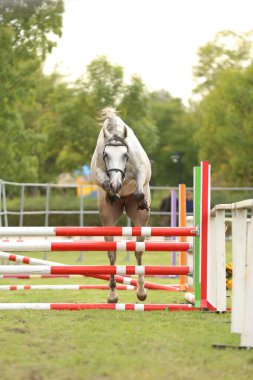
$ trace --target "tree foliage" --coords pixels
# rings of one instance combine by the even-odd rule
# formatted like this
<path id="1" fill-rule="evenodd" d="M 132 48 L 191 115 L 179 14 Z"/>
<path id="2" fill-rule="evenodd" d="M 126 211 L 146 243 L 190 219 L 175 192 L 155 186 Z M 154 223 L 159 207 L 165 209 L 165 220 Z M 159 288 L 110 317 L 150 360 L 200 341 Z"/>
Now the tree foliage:
<path id="1" fill-rule="evenodd" d="M 253 161 L 251 153 L 253 146 L 252 136 L 253 130 L 252 116 L 253 84 L 252 77 L 253 71 L 252 58 L 252 43 L 249 39 L 250 33 L 239 36 L 231 32 L 223 32 L 218 34 L 214 42 L 206 45 L 200 49 L 200 64 L 195 69 L 195 74 L 202 79 L 202 87 L 197 88 L 200 92 L 204 89 L 202 100 L 196 110 L 196 116 L 199 121 L 200 128 L 196 136 L 199 146 L 199 159 L 208 159 L 212 162 L 214 182 L 221 185 L 231 185 L 252 186 L 253 180 Z M 221 41 L 230 37 L 229 45 Z"/>
<path id="2" fill-rule="evenodd" d="M 217 80 L 213 89 L 201 103 L 199 111 L 201 126 L 197 136 L 200 146 L 200 158 L 211 157 L 213 168 L 215 182 L 222 185 L 252 186 L 253 182 L 253 160 L 252 156 L 253 146 L 253 74 L 253 65 L 245 69 L 234 68 L 229 69 L 221 73 L 217 76 Z"/>
<path id="3" fill-rule="evenodd" d="M 195 90 L 195 92 L 204 95 L 208 93 L 208 91 L 212 89 L 219 72 L 232 68 L 238 68 L 247 66 L 251 62 L 253 42 L 252 41 L 253 31 L 248 32 L 240 35 L 232 31 L 227 30 L 216 33 L 214 40 L 209 42 L 198 49 L 198 64 L 193 67 L 193 75 L 197 83 Z"/>
<path id="4" fill-rule="evenodd" d="M 61 35 L 61 27 L 63 7 L 63 0 L 38 0 L 34 1 L 22 0 L 12 0 L 0 2 L 0 81 L 1 85 L 0 94 L 0 123 L 1 145 L 5 148 L 0 150 L 0 168 L 1 176 L 13 180 L 37 180 L 38 159 L 36 152 L 36 146 L 41 138 L 41 133 L 34 133 L 32 115 L 34 116 L 40 105 L 36 104 L 36 76 L 41 69 L 41 65 L 47 53 L 51 51 L 54 44 L 48 37 L 50 32 L 57 35 Z"/>
<path id="5" fill-rule="evenodd" d="M 158 132 L 156 124 L 152 116 L 150 106 L 149 98 L 149 94 L 144 84 L 139 76 L 133 75 L 131 79 L 129 84 L 125 86 L 123 98 L 119 106 L 120 114 L 124 120 L 134 131 L 136 135 L 145 149 L 148 155 L 152 155 L 152 153 L 156 147 L 158 142 Z"/>
<path id="6" fill-rule="evenodd" d="M 192 167 L 201 159 L 209 160 L 212 165 L 214 183 L 224 185 L 234 184 L 252 186 L 253 180 L 252 136 L 253 132 L 253 72 L 251 32 L 241 35 L 228 31 L 219 32 L 212 41 L 199 48 L 199 61 L 193 70 L 197 85 L 195 91 L 202 99 L 197 102 L 192 102 L 187 109 L 179 98 L 174 98 L 166 91 L 162 90 L 150 93 L 139 76 L 133 75 L 126 84 L 123 67 L 111 63 L 106 56 L 99 56 L 88 65 L 85 73 L 74 83 L 68 84 L 60 74 L 55 73 L 46 77 L 41 70 L 46 54 L 50 53 L 55 43 L 52 36 L 61 36 L 63 5 L 63 0 L 16 0 L 0 1 L 0 170 L 2 178 L 17 181 L 55 181 L 58 175 L 64 172 L 72 172 L 89 163 L 101 127 L 97 118 L 99 110 L 106 106 L 114 106 L 122 118 L 134 131 L 153 163 L 153 183 L 157 185 L 177 185 L 179 177 L 179 166 L 172 161 L 171 156 L 176 153 L 180 154 L 182 161 L 182 179 L 188 186 L 192 186 Z"/>
<path id="7" fill-rule="evenodd" d="M 90 63 L 87 67 L 87 69 L 83 84 L 87 91 L 89 95 L 91 104 L 94 104 L 98 110 L 108 105 L 116 105 L 120 100 L 121 95 L 123 90 L 123 82 L 124 72 L 122 67 L 118 65 L 112 65 L 106 56 L 99 56 Z"/>
<path id="8" fill-rule="evenodd" d="M 182 163 L 182 181 L 190 186 L 192 183 L 192 168 L 196 163 L 198 151 L 196 145 L 193 141 L 193 137 L 196 127 L 193 119 L 189 113 L 187 112 L 180 99 L 171 97 L 169 93 L 165 91 L 151 93 L 151 101 L 150 99 L 152 116 L 156 123 L 158 131 L 158 144 L 152 156 L 154 160 L 153 170 L 154 174 L 154 180 L 156 184 L 160 184 L 174 186 L 179 182 L 180 163 L 174 163 L 171 156 L 176 153 L 180 155 Z"/>

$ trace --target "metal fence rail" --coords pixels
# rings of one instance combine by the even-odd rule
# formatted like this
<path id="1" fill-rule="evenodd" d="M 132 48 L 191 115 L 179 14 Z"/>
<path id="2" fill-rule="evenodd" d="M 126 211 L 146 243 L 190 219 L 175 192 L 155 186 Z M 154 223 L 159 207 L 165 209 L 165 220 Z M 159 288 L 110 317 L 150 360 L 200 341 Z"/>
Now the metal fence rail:
<path id="1" fill-rule="evenodd" d="M 99 215 L 98 210 L 91 210 L 85 209 L 85 198 L 82 190 L 89 187 L 91 185 L 63 184 L 41 183 L 20 183 L 0 180 L 0 226 L 9 226 L 8 216 L 14 215 L 19 217 L 19 225 L 21 228 L 24 224 L 24 216 L 31 215 L 37 216 L 40 215 L 44 215 L 44 226 L 49 226 L 49 215 L 79 215 L 79 226 L 84 226 L 84 215 Z M 50 201 L 53 188 L 54 189 L 64 189 L 62 190 L 74 189 L 76 194 L 77 187 L 81 187 L 78 209 L 68 210 L 54 210 L 50 209 Z M 45 194 L 45 204 L 44 209 L 35 211 L 29 210 L 30 211 L 25 210 L 26 188 L 34 189 L 38 189 Z M 20 205 L 19 210 L 14 211 L 8 209 L 7 200 L 10 196 L 11 192 L 9 188 L 13 188 L 12 192 L 20 194 Z M 247 192 L 252 192 L 253 197 L 253 187 L 212 187 L 212 193 L 219 191 L 226 192 L 231 191 L 236 192 L 240 191 Z M 151 192 L 164 191 L 168 195 L 171 190 L 175 190 L 175 187 L 163 186 L 151 186 Z M 151 215 L 164 216 L 170 216 L 171 212 L 151 211 Z M 131 221 L 127 217 L 127 225 L 131 226 Z M 193 190 L 190 186 L 186 190 Z"/>

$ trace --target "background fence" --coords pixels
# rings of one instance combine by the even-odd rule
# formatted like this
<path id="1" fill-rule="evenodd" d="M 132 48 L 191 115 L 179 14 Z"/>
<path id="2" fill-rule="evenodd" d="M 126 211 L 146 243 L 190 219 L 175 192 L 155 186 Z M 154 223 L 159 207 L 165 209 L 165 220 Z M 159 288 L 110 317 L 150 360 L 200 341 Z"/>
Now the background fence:
<path id="1" fill-rule="evenodd" d="M 89 191 L 90 185 L 67 185 L 35 183 L 21 183 L 9 182 L 0 180 L 0 226 L 54 226 L 61 225 L 88 226 L 101 225 L 97 209 L 96 195 L 94 191 Z M 151 186 L 152 200 L 150 225 L 157 226 L 169 224 L 169 220 L 170 212 L 162 212 L 159 210 L 162 199 L 169 196 L 171 191 L 176 189 L 175 187 L 155 186 Z M 212 205 L 223 203 L 237 202 L 244 199 L 253 198 L 253 187 L 247 187 L 243 188 L 235 187 L 212 187 Z M 126 215 L 120 219 L 119 224 L 130 226 L 131 222 Z M 187 190 L 192 190 L 192 188 L 187 188 Z"/>
<path id="2" fill-rule="evenodd" d="M 68 185 L 33 183 L 17 183 L 0 180 L 0 226 L 56 226 L 58 225 L 89 226 L 101 225 L 97 208 L 96 195 L 94 191 L 89 191 L 90 185 L 78 185 L 74 184 Z M 220 203 L 226 203 L 237 202 L 243 199 L 253 198 L 253 187 L 247 187 L 243 188 L 235 187 L 213 187 L 211 197 L 213 206 Z M 171 212 L 162 212 L 159 210 L 162 199 L 170 195 L 171 190 L 178 190 L 175 187 L 151 186 L 152 200 L 151 215 L 149 224 L 155 226 L 166 225 L 165 217 L 169 218 Z M 119 221 L 119 225 L 131 225 L 130 221 L 125 214 Z M 192 188 L 187 188 L 187 190 L 192 190 Z"/>

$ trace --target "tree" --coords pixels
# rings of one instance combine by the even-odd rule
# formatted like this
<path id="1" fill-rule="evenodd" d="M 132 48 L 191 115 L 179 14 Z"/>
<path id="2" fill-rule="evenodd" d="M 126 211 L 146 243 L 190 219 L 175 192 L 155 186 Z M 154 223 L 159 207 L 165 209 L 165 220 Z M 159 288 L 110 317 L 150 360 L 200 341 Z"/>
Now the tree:
<path id="1" fill-rule="evenodd" d="M 195 116 L 199 119 L 200 128 L 194 136 L 199 145 L 199 159 L 207 159 L 212 163 L 213 179 L 216 184 L 225 185 L 252 185 L 253 162 L 251 158 L 252 142 L 252 106 L 252 49 L 251 32 L 238 35 L 230 31 L 224 31 L 217 34 L 215 39 L 199 49 L 199 63 L 195 68 L 195 77 L 201 80 L 201 84 L 197 86 L 196 91 L 203 96 L 196 108 Z"/>
<path id="2" fill-rule="evenodd" d="M 51 33 L 60 37 L 62 26 L 62 14 L 64 10 L 63 0 L 1 0 L 0 5 L 0 14 L 1 26 L 12 31 L 12 48 L 17 57 L 22 57 L 23 61 L 29 58 L 39 57 L 43 62 L 48 52 L 51 52 L 56 43 L 49 38 L 48 34 Z"/>
<path id="3" fill-rule="evenodd" d="M 233 68 L 220 72 L 217 76 L 214 87 L 206 97 L 202 101 L 199 108 L 201 127 L 197 137 L 200 148 L 200 159 L 209 157 L 213 165 L 214 179 L 217 184 L 224 185 L 252 186 L 253 180 L 253 160 L 252 156 L 253 144 L 252 138 L 253 134 L 253 63 L 245 69 Z"/>
<path id="4" fill-rule="evenodd" d="M 94 104 L 96 111 L 106 106 L 115 106 L 119 103 L 123 88 L 123 81 L 124 71 L 122 67 L 118 65 L 112 65 L 109 61 L 106 56 L 99 56 L 91 62 L 87 67 L 86 75 L 84 77 L 83 85 L 86 90 L 89 94 L 91 104 Z"/>
<path id="5" fill-rule="evenodd" d="M 197 160 L 197 148 L 193 138 L 196 129 L 196 125 L 191 113 L 187 112 L 180 99 L 171 97 L 169 93 L 165 91 L 161 91 L 152 93 L 150 102 L 151 106 L 151 115 L 157 126 L 158 130 L 158 144 L 152 156 L 154 160 L 154 171 L 153 171 L 155 183 L 161 185 L 159 184 L 174 186 L 178 184 L 179 176 L 179 165 L 173 162 L 171 156 L 176 153 L 180 154 L 182 162 L 182 181 L 190 186 L 192 183 L 192 168 Z"/>
<path id="6" fill-rule="evenodd" d="M 155 123 L 153 119 L 150 111 L 149 94 L 144 84 L 139 76 L 133 75 L 131 79 L 129 84 L 125 86 L 122 100 L 119 106 L 120 115 L 124 120 L 134 131 L 149 156 L 152 156 L 152 152 L 153 152 L 157 145 L 158 140 L 157 133 L 158 131 Z"/>
<path id="7" fill-rule="evenodd" d="M 41 134 L 34 134 L 31 118 L 29 116 L 29 108 L 35 110 L 41 107 L 36 104 L 36 76 L 40 72 L 42 63 L 47 53 L 51 51 L 54 44 L 49 37 L 49 33 L 61 35 L 63 0 L 36 0 L 32 1 L 24 0 L 12 0 L 0 2 L 0 76 L 1 87 L 0 92 L 0 124 L 1 142 L 0 165 L 1 177 L 11 180 L 36 180 L 38 164 L 36 153 L 36 146 L 41 138 Z"/>
<path id="8" fill-rule="evenodd" d="M 217 33 L 213 41 L 211 41 L 199 48 L 198 53 L 198 64 L 193 67 L 193 75 L 196 81 L 197 85 L 194 92 L 201 95 L 207 94 L 213 87 L 216 78 L 219 72 L 232 68 L 246 67 L 250 63 L 252 56 L 252 46 L 253 48 L 252 35 L 253 31 L 248 32 L 240 35 L 228 30 L 226 31 L 222 31 Z"/>
<path id="9" fill-rule="evenodd" d="M 86 74 L 78 81 L 77 86 L 79 90 L 78 96 L 81 100 L 76 103 L 79 104 L 79 112 L 85 113 L 84 118 L 84 122 L 79 126 L 82 130 L 82 135 L 86 142 L 83 145 L 86 152 L 83 152 L 83 159 L 90 157 L 88 164 L 90 161 L 91 155 L 95 147 L 96 141 L 99 131 L 99 125 L 97 117 L 99 110 L 106 106 L 113 106 L 119 111 L 119 115 L 135 132 L 143 145 L 145 150 L 149 153 L 154 149 L 157 141 L 156 135 L 157 130 L 149 112 L 149 95 L 147 90 L 141 79 L 137 76 L 133 75 L 129 84 L 124 84 L 124 69 L 120 66 L 111 64 L 105 56 L 98 57 L 88 65 Z"/>

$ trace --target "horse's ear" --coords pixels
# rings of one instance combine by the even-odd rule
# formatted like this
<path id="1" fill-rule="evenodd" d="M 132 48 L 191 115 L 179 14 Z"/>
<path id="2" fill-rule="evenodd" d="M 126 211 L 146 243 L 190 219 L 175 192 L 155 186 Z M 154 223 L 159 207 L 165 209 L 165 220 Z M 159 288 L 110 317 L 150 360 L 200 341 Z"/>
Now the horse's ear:
<path id="1" fill-rule="evenodd" d="M 107 140 L 109 139 L 111 135 L 107 129 L 105 125 L 103 128 L 103 131 L 104 139 Z"/>
<path id="2" fill-rule="evenodd" d="M 124 127 L 124 140 L 127 136 L 127 128 L 125 124 Z"/>

